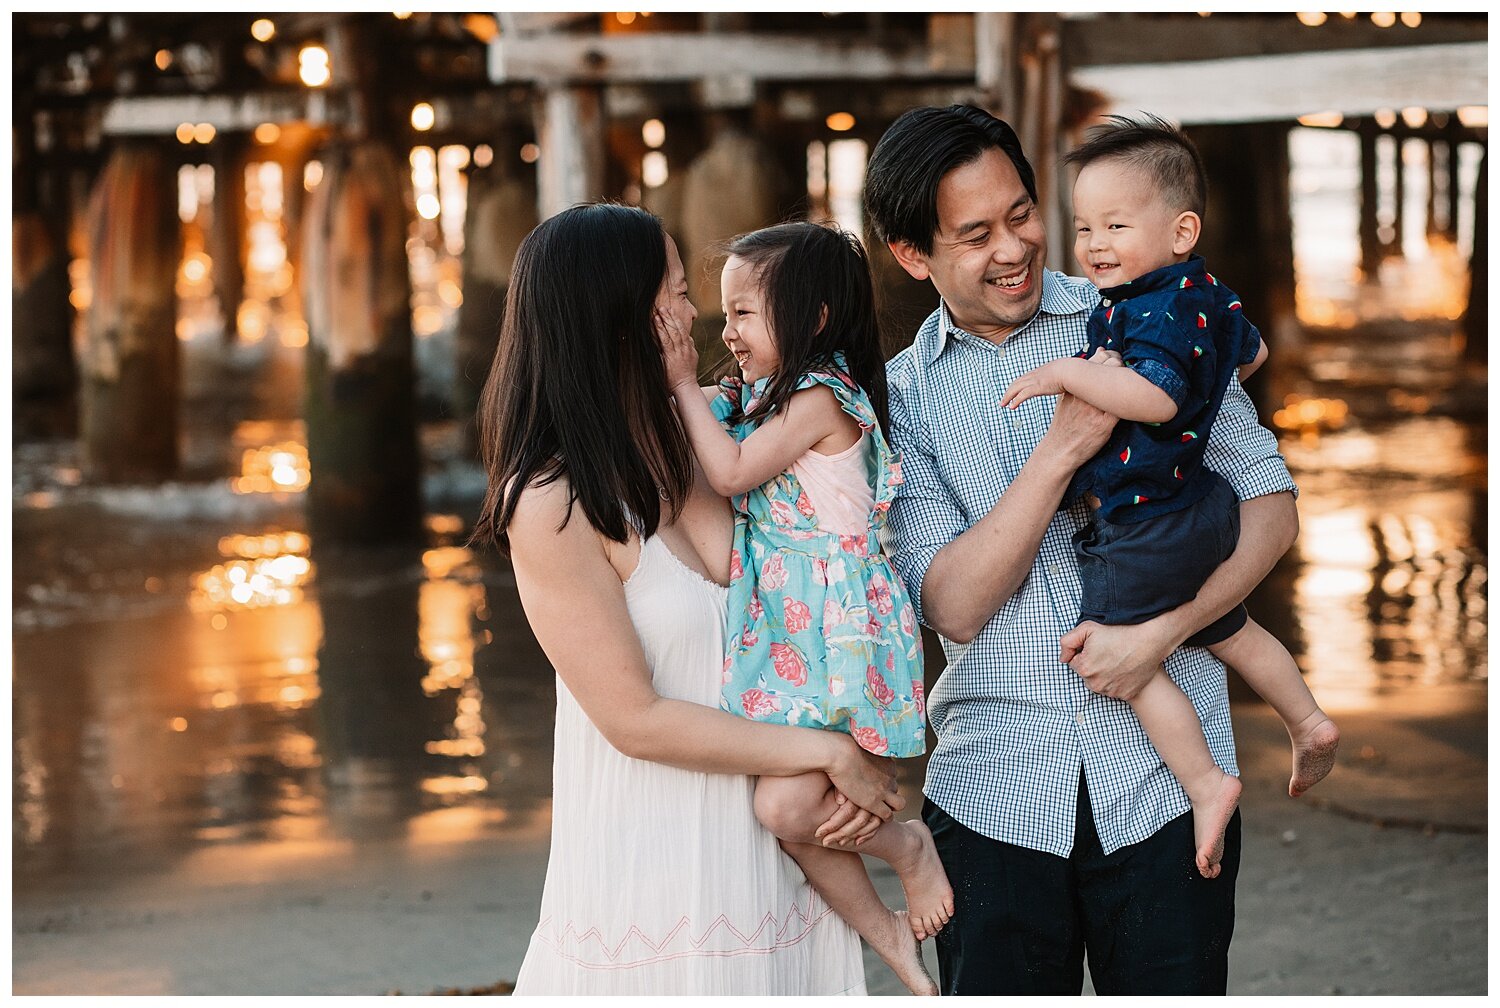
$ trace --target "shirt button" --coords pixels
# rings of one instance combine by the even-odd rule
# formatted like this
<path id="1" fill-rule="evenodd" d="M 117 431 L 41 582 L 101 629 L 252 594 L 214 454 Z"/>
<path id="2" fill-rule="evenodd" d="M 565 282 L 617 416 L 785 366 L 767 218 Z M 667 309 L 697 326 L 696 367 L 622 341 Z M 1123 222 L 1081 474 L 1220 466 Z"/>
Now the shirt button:
<path id="1" fill-rule="evenodd" d="M 1085 722 L 1085 715 L 1083 711 L 1079 711 L 1075 716 L 1075 722 L 1079 725 L 1083 725 Z"/>
<path id="2" fill-rule="evenodd" d="M 1055 564 L 1048 564 L 1047 569 L 1048 573 L 1055 576 L 1060 573 L 1059 567 Z"/>
<path id="3" fill-rule="evenodd" d="M 1106 298 L 1107 299 L 1102 299 L 1101 303 L 1104 307 L 1108 307 L 1112 304 L 1111 300 Z"/>

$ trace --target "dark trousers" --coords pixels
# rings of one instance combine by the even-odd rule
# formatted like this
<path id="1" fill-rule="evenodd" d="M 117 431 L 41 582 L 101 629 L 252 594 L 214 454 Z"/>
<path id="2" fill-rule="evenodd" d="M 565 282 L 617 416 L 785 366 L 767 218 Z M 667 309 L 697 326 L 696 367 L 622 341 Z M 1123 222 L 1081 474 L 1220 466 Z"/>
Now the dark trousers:
<path id="1" fill-rule="evenodd" d="M 1068 858 L 1002 843 L 971 831 L 928 800 L 922 810 L 954 890 L 955 915 L 936 937 L 941 988 L 944 995 L 1007 994 L 1080 994 L 1084 953 L 1095 990 L 1100 995 L 1151 995 L 1226 994 L 1227 954 L 1234 923 L 1234 889 L 1241 849 L 1239 812 L 1229 822 L 1220 877 L 1204 880 L 1196 869 L 1191 812 L 1176 818 L 1147 839 L 1105 855 L 1101 849 L 1084 784 L 1080 781 L 1074 849 Z"/>

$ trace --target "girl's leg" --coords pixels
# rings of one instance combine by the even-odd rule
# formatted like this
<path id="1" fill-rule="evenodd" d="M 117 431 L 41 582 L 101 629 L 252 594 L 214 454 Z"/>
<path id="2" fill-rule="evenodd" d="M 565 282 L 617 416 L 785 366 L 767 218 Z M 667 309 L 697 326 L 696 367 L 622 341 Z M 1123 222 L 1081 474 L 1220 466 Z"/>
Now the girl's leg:
<path id="1" fill-rule="evenodd" d="M 857 850 L 890 863 L 902 882 L 910 913 L 906 935 L 921 939 L 936 933 L 952 915 L 952 891 L 927 827 L 919 821 L 890 821 L 881 825 Z M 842 853 L 822 846 L 813 833 L 838 807 L 834 789 L 825 774 L 815 773 L 788 778 L 760 777 L 755 796 L 756 813 L 763 825 L 783 841 L 788 851 L 802 864 L 801 847 L 815 848 L 816 852 Z M 851 903 L 851 914 L 840 912 L 889 963 L 888 952 L 904 957 L 906 951 L 877 944 L 884 914 L 887 923 L 891 913 L 879 901 L 856 855 L 854 861 L 836 862 L 813 856 L 814 868 L 803 867 L 809 878 L 830 903 L 851 897 L 825 891 L 814 873 L 836 863 L 856 867 L 864 882 L 859 888 L 861 899 Z M 836 882 L 847 889 L 846 879 Z"/>
<path id="2" fill-rule="evenodd" d="M 1275 710 L 1286 726 L 1293 745 L 1293 768 L 1288 790 L 1289 796 L 1298 797 L 1323 778 L 1333 767 L 1340 735 L 1336 724 L 1321 710 L 1306 684 L 1292 656 L 1280 642 L 1252 619 L 1232 636 L 1209 647 L 1212 653 L 1230 666 Z"/>
<path id="3" fill-rule="evenodd" d="M 1202 876 L 1213 879 L 1219 875 L 1224 845 L 1224 833 L 1237 805 L 1242 785 L 1237 778 L 1226 773 L 1213 762 L 1199 719 L 1190 700 L 1168 676 L 1163 668 L 1130 702 L 1145 731 L 1165 763 L 1185 790 L 1192 804 L 1197 865 Z"/>
<path id="4" fill-rule="evenodd" d="M 920 943 L 914 939 L 907 911 L 892 911 L 882 903 L 858 854 L 825 847 L 815 843 L 797 843 L 781 840 L 781 846 L 801 867 L 809 881 L 831 907 L 854 928 L 914 995 L 936 996 L 939 992 L 922 959 Z"/>

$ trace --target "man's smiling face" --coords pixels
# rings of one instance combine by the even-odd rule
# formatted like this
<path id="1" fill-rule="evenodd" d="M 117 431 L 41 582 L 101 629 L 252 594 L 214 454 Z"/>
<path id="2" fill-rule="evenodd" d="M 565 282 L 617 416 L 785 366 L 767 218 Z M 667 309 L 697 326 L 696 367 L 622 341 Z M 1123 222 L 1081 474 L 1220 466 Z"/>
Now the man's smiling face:
<path id="1" fill-rule="evenodd" d="M 994 147 L 970 163 L 953 168 L 940 181 L 937 193 L 938 227 L 931 254 L 924 254 L 904 243 L 892 243 L 892 250 L 907 271 L 918 279 L 930 278 L 944 301 L 954 323 L 969 333 L 999 343 L 1034 316 L 1040 307 L 1046 236 L 1040 213 L 1007 154 Z"/>

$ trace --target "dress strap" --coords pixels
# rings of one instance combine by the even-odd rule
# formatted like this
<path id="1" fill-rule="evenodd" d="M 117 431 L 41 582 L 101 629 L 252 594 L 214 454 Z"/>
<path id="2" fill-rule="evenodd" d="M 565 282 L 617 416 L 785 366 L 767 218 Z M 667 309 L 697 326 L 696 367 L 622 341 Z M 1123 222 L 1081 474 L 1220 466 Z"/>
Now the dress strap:
<path id="1" fill-rule="evenodd" d="M 868 395 L 849 374 L 845 355 L 836 353 L 829 367 L 810 371 L 800 378 L 796 387 L 798 391 L 820 385 L 831 389 L 845 412 L 855 419 L 862 429 L 870 434 L 876 451 L 874 497 L 871 526 L 873 532 L 884 525 L 887 513 L 901 482 L 899 455 L 888 443 Z"/>

